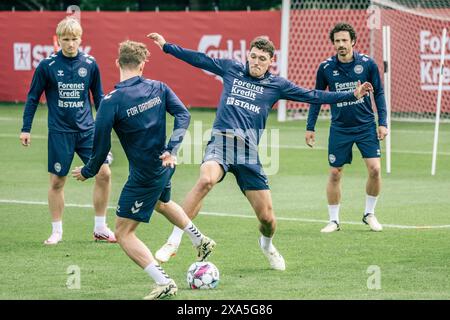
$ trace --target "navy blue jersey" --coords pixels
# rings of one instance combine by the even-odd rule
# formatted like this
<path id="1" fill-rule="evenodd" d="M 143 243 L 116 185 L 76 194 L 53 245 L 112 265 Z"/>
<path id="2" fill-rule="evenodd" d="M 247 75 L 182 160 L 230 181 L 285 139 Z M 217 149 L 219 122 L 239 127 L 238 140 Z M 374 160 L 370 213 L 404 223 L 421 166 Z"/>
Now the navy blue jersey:
<path id="1" fill-rule="evenodd" d="M 329 91 L 342 92 L 349 91 L 353 92 L 356 87 L 358 80 L 362 83 L 367 81 L 371 83 L 374 89 L 374 96 L 378 114 L 378 121 L 380 126 L 387 126 L 386 117 L 386 107 L 383 87 L 381 81 L 377 65 L 371 58 L 366 55 L 354 52 L 353 57 L 353 61 L 348 63 L 341 63 L 336 56 L 334 56 L 321 63 L 317 71 L 316 84 L 316 89 L 320 90 L 324 90 L 328 87 Z M 331 126 L 338 128 L 352 128 L 356 130 L 360 129 L 375 122 L 375 118 L 370 97 L 366 96 L 354 102 L 346 102 L 331 104 Z M 307 122 L 307 130 L 314 131 L 314 129 L 321 106 L 320 104 L 311 104 L 310 107 Z"/>
<path id="2" fill-rule="evenodd" d="M 345 101 L 355 101 L 356 99 L 352 92 L 338 93 L 305 89 L 298 86 L 284 78 L 276 76 L 268 72 L 261 78 L 254 78 L 249 73 L 248 66 L 233 60 L 212 58 L 202 53 L 182 48 L 176 45 L 166 43 L 163 47 L 164 52 L 168 53 L 196 67 L 206 70 L 223 78 L 223 89 L 217 109 L 216 119 L 213 125 L 213 130 L 225 132 L 232 130 L 233 134 L 257 145 L 265 127 L 267 118 L 270 110 L 279 99 L 285 99 L 310 103 L 335 103 Z"/>
<path id="3" fill-rule="evenodd" d="M 162 160 L 158 158 L 165 150 L 175 154 L 181 143 L 190 121 L 190 115 L 187 109 L 171 89 L 164 83 L 136 76 L 117 84 L 114 91 L 105 96 L 96 115 L 94 140 L 94 144 L 91 158 L 81 172 L 86 179 L 96 175 L 107 156 L 111 145 L 111 132 L 113 127 L 129 161 L 130 179 L 140 184 L 145 184 L 150 182 L 161 174 L 166 168 L 162 167 Z M 166 146 L 166 112 L 175 117 L 174 124 L 174 132 Z"/>
<path id="4" fill-rule="evenodd" d="M 98 107 L 103 95 L 99 69 L 95 60 L 92 56 L 79 52 L 76 57 L 71 58 L 65 56 L 60 51 L 42 60 L 35 71 L 28 95 L 23 116 L 23 125 L 22 132 L 30 132 L 33 120 L 41 95 L 45 91 L 48 108 L 48 126 L 49 132 L 69 132 L 73 133 L 92 129 L 94 125 L 89 95 L 89 91 L 91 91 L 96 109 Z"/>

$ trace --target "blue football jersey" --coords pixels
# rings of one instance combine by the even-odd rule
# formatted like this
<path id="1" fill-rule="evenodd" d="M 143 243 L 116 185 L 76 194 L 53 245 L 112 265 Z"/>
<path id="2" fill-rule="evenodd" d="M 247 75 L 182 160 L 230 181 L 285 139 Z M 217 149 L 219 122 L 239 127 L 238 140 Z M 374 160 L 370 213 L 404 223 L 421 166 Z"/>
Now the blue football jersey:
<path id="1" fill-rule="evenodd" d="M 175 154 L 181 143 L 190 122 L 190 114 L 184 105 L 171 89 L 164 83 L 137 76 L 116 84 L 115 90 L 105 96 L 96 115 L 95 125 L 94 144 L 91 158 L 81 172 L 86 179 L 95 176 L 106 158 L 111 146 L 111 132 L 113 128 L 119 139 L 129 162 L 130 179 L 139 184 L 146 184 L 161 175 L 162 171 L 167 169 L 162 166 L 162 160 L 158 158 L 165 151 Z M 166 145 L 166 112 L 174 116 L 174 129 L 168 143 Z"/>
<path id="2" fill-rule="evenodd" d="M 336 56 L 331 57 L 325 61 L 321 63 L 318 69 L 316 79 L 316 89 L 324 91 L 327 87 L 330 91 L 337 92 L 353 91 L 356 87 L 358 81 L 371 83 L 374 89 L 374 97 L 377 109 L 379 126 L 387 126 L 386 113 L 386 106 L 383 87 L 381 81 L 379 71 L 375 62 L 369 56 L 354 51 L 353 60 L 348 63 L 341 63 Z M 342 128 L 358 130 L 375 122 L 375 117 L 370 97 L 366 96 L 356 101 L 350 102 L 331 103 L 331 126 L 338 128 Z M 313 131 L 321 108 L 321 104 L 311 104 L 310 107 L 307 122 L 307 130 Z"/>
<path id="3" fill-rule="evenodd" d="M 271 109 L 279 99 L 284 99 L 310 103 L 334 103 L 357 100 L 352 92 L 328 92 L 301 88 L 286 79 L 267 72 L 262 78 L 255 78 L 250 75 L 248 66 L 231 59 L 218 59 L 212 58 L 203 53 L 194 51 L 172 44 L 166 43 L 163 47 L 164 51 L 194 66 L 208 71 L 223 78 L 223 89 L 217 109 L 216 117 L 213 126 L 213 130 L 233 134 L 247 141 L 252 145 L 258 145 L 261 136 L 266 125 L 267 118 Z"/>
<path id="4" fill-rule="evenodd" d="M 98 107 L 103 95 L 99 69 L 95 60 L 92 56 L 80 52 L 74 57 L 66 57 L 60 51 L 42 60 L 35 71 L 27 98 L 23 116 L 23 123 L 22 132 L 30 132 L 33 120 L 41 95 L 45 91 L 48 108 L 48 126 L 49 132 L 77 132 L 89 130 L 94 127 L 94 122 L 92 114 L 89 91 L 91 91 L 96 109 Z"/>

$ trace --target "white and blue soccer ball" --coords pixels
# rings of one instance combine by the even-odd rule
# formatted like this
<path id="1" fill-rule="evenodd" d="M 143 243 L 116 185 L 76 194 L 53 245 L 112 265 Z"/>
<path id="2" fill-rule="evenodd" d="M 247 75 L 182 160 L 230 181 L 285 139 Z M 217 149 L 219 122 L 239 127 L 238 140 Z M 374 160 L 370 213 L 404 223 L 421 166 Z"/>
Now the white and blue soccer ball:
<path id="1" fill-rule="evenodd" d="M 220 278 L 219 270 L 213 263 L 209 262 L 194 262 L 189 268 L 187 272 L 187 280 L 188 284 L 191 289 L 211 289 L 216 288 L 219 282 Z"/>

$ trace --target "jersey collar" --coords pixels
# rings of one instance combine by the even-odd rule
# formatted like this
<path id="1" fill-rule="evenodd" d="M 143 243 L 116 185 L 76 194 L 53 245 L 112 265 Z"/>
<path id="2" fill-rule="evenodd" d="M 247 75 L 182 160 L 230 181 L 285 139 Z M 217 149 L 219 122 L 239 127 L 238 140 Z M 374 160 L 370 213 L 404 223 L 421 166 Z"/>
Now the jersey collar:
<path id="1" fill-rule="evenodd" d="M 122 81 L 117 84 L 116 84 L 115 88 L 127 87 L 132 86 L 138 83 L 143 81 L 143 78 L 140 76 L 136 76 L 131 78 L 130 78 L 126 80 Z"/>
<path id="2" fill-rule="evenodd" d="M 354 49 L 353 54 L 353 61 L 349 62 L 350 63 L 355 63 L 359 61 L 360 59 L 360 54 L 356 51 Z M 332 57 L 333 62 L 337 65 L 342 64 L 344 63 L 340 62 L 337 56 L 337 54 Z"/>
<path id="3" fill-rule="evenodd" d="M 80 52 L 78 49 L 78 52 L 76 56 L 74 57 L 69 57 L 65 56 L 62 52 L 62 50 L 60 50 L 57 52 L 57 56 L 58 56 L 64 59 L 71 60 L 78 60 L 80 56 Z"/>

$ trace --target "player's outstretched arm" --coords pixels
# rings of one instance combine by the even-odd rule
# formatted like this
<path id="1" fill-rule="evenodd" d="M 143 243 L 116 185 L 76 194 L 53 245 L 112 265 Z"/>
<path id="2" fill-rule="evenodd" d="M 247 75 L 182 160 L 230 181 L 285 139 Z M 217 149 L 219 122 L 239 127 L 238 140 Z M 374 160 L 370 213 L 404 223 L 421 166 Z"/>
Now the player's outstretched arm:
<path id="1" fill-rule="evenodd" d="M 157 33 L 152 32 L 147 35 L 148 38 L 153 40 L 157 46 L 161 48 L 164 52 L 169 54 L 195 67 L 203 69 L 220 76 L 223 76 L 226 71 L 232 64 L 237 63 L 232 60 L 228 59 L 220 59 L 212 58 L 205 54 L 205 53 L 183 48 L 177 45 L 167 42 L 164 37 Z"/>
<path id="2" fill-rule="evenodd" d="M 373 90 L 372 86 L 368 81 L 362 84 L 358 83 L 354 91 L 338 92 L 332 92 L 320 90 L 313 90 L 300 87 L 288 80 L 284 79 L 281 85 L 280 99 L 293 100 L 293 101 L 304 102 L 312 104 L 333 104 L 348 101 L 355 101 L 363 97 Z"/>

